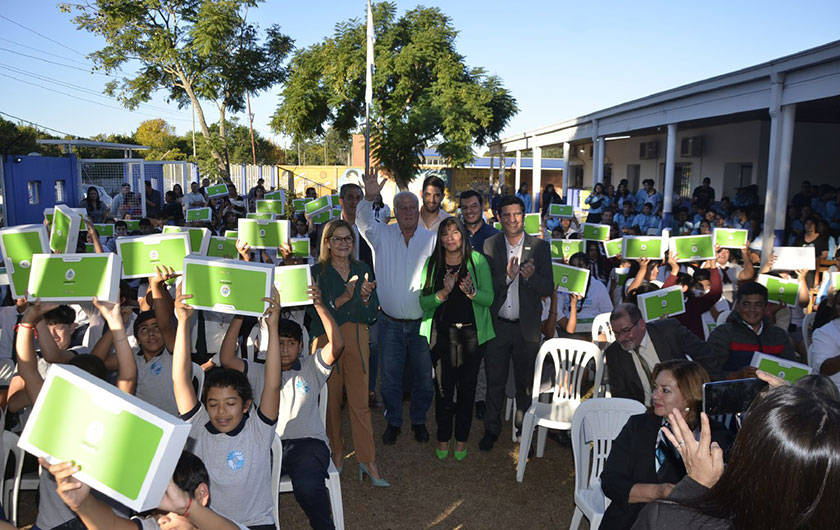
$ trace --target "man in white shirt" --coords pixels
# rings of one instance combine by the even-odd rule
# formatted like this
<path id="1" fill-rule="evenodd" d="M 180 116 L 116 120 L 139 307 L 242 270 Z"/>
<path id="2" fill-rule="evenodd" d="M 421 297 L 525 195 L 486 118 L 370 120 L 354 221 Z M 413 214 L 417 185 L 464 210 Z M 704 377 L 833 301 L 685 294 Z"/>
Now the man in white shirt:
<path id="1" fill-rule="evenodd" d="M 442 179 L 436 176 L 430 176 L 425 179 L 423 183 L 422 192 L 423 206 L 420 212 L 420 226 L 436 234 L 439 223 L 450 215 L 440 207 L 444 194 L 444 189 L 445 185 Z"/>
<path id="2" fill-rule="evenodd" d="M 394 198 L 394 211 L 397 223 L 388 225 L 374 221 L 372 203 L 386 181 L 379 182 L 377 173 L 364 176 L 365 198 L 357 205 L 356 222 L 361 234 L 374 251 L 374 262 L 381 310 L 378 319 L 378 329 L 382 374 L 381 392 L 388 426 L 383 436 L 383 442 L 388 445 L 395 443 L 402 426 L 402 379 L 406 360 L 410 363 L 413 380 L 410 411 L 412 426 L 417 442 L 427 442 L 429 437 L 425 424 L 427 412 L 433 397 L 432 365 L 428 342 L 418 333 L 423 313 L 419 303 L 423 266 L 435 247 L 435 234 L 419 226 L 418 200 L 416 196 L 408 192 L 400 192 Z"/>
<path id="3" fill-rule="evenodd" d="M 207 201 L 204 195 L 199 190 L 198 182 L 191 182 L 190 192 L 185 195 L 184 199 L 184 203 L 187 209 L 200 208 L 206 206 Z"/>

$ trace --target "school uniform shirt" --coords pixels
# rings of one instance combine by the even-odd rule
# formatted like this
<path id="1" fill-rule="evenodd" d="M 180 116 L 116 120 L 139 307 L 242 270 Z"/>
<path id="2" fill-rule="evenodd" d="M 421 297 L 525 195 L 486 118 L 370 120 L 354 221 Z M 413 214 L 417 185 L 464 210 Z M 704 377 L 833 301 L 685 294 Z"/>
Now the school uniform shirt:
<path id="1" fill-rule="evenodd" d="M 217 513 L 248 526 L 273 524 L 273 502 L 271 496 L 271 447 L 275 433 L 276 422 L 266 418 L 258 408 L 252 410 L 244 416 L 240 424 L 230 432 L 222 433 L 213 426 L 205 408 L 200 402 L 193 409 L 180 417 L 192 425 L 187 448 L 203 461 L 209 474 L 213 508 Z"/>
<path id="2" fill-rule="evenodd" d="M 708 331 L 707 336 L 716 326 L 716 319 L 712 317 L 711 311 L 707 311 L 701 314 L 701 319 L 704 329 Z M 729 303 L 723 296 L 714 304 L 714 309 L 718 314 L 731 309 Z"/>
<path id="3" fill-rule="evenodd" d="M 323 360 L 321 348 L 311 355 L 304 354 L 300 355 L 291 369 L 282 371 L 282 380 L 279 415 L 276 430 L 281 439 L 294 439 L 311 438 L 321 440 L 328 444 L 324 423 L 320 415 L 318 397 L 333 368 Z M 255 395 L 262 393 L 265 379 L 265 365 L 244 361 L 246 373 Z"/>
<path id="4" fill-rule="evenodd" d="M 591 278 L 588 290 L 585 297 L 583 298 L 581 307 L 578 312 L 577 317 L 578 322 L 593 319 L 600 314 L 612 312 L 613 306 L 605 285 L 599 280 Z M 571 311 L 571 296 L 564 292 L 559 294 L 558 305 L 558 320 L 562 318 L 569 318 Z"/>
<path id="5" fill-rule="evenodd" d="M 397 224 L 384 225 L 373 220 L 372 203 L 364 199 L 358 204 L 356 221 L 361 234 L 375 252 L 374 270 L 377 276 L 377 290 L 382 311 L 393 318 L 402 319 L 421 319 L 423 312 L 419 302 L 419 293 L 422 288 L 422 270 L 427 258 L 432 254 L 436 240 L 436 234 L 418 226 L 407 246 L 404 237 Z"/>
<path id="6" fill-rule="evenodd" d="M 632 213 L 626 216 L 622 213 L 618 213 L 620 214 L 615 215 L 614 219 L 620 231 L 624 232 L 623 231 L 633 226 L 633 222 L 636 216 Z"/>
<path id="7" fill-rule="evenodd" d="M 812 361 L 811 366 L 817 373 L 824 362 L 840 354 L 840 318 L 836 318 L 814 331 L 812 337 L 812 344 L 810 350 Z M 840 371 L 829 377 L 840 389 Z"/>
<path id="8" fill-rule="evenodd" d="M 159 354 L 147 361 L 141 350 L 135 356 L 137 375 L 136 396 L 144 401 L 157 407 L 164 411 L 176 416 L 179 415 L 172 384 L 172 355 L 164 348 Z"/>
<path id="9" fill-rule="evenodd" d="M 641 213 L 635 216 L 633 220 L 632 226 L 639 226 L 643 236 L 647 234 L 648 229 L 653 228 L 658 228 L 660 224 L 659 220 L 656 216 L 652 214 L 647 216 Z"/>
<path id="10" fill-rule="evenodd" d="M 662 195 L 658 192 L 654 192 L 652 195 L 648 195 L 647 191 L 643 189 L 637 193 L 636 198 L 637 208 L 640 212 L 645 203 L 649 203 L 653 204 L 652 213 L 656 213 L 657 210 L 662 203 L 663 199 Z"/>

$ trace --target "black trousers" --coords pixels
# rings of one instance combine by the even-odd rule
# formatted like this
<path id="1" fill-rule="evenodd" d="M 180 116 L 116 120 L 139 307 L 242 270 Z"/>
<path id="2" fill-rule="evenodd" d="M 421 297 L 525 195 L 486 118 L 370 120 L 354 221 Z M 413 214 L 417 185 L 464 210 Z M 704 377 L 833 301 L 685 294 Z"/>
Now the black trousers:
<path id="1" fill-rule="evenodd" d="M 486 410 L 484 420 L 486 431 L 497 436 L 501 433 L 501 412 L 504 406 L 506 382 L 511 361 L 513 361 L 514 379 L 516 391 L 516 406 L 515 427 L 520 430 L 524 414 L 530 405 L 534 374 L 534 366 L 540 343 L 528 341 L 522 335 L 519 323 L 510 323 L 496 319 L 494 323 L 496 335 L 487 345 L 484 358 L 487 381 Z"/>
<path id="2" fill-rule="evenodd" d="M 331 508 L 329 492 L 326 487 L 324 480 L 328 478 L 328 471 L 330 452 L 326 443 L 321 440 L 310 438 L 282 440 L 283 455 L 281 473 L 289 475 L 292 483 L 294 495 L 298 503 L 309 519 L 310 525 L 314 530 L 335 530 L 331 515 Z"/>
<path id="3" fill-rule="evenodd" d="M 466 442 L 470 433 L 478 373 L 483 353 L 483 347 L 479 346 L 476 325 L 461 327 L 449 326 L 445 329 L 439 327 L 437 333 L 437 342 L 434 349 L 435 385 L 435 408 L 437 428 L 437 437 L 439 442 L 446 442 L 451 439 L 453 431 L 453 417 L 455 438 L 459 442 Z M 457 390 L 457 403 L 454 399 Z"/>

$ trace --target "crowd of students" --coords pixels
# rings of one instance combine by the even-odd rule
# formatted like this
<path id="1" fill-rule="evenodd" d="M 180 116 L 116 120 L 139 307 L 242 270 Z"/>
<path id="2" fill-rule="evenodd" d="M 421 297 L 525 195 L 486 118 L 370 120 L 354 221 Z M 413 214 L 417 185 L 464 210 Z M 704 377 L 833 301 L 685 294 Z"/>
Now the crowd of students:
<path id="1" fill-rule="evenodd" d="M 391 486 L 377 462 L 371 415 L 381 400 L 387 425 L 381 436 L 384 446 L 396 444 L 402 432 L 404 400 L 410 394 L 409 419 L 416 443 L 428 443 L 427 414 L 434 401 L 435 458 L 466 460 L 474 417 L 484 423 L 478 449 L 492 452 L 501 435 L 501 413 L 507 396 L 515 399 L 514 429 L 520 430 L 531 396 L 537 353 L 542 342 L 555 336 L 591 340 L 584 324 L 608 312 L 615 340 L 604 352 L 611 396 L 638 400 L 650 411 L 630 420 L 616 441 L 602 477 L 603 491 L 612 501 L 601 528 L 658 527 L 676 515 L 661 507 L 658 514 L 641 513 L 643 506 L 681 493 L 677 504 L 749 529 L 736 508 L 711 503 L 725 496 L 726 481 L 744 480 L 730 473 L 694 476 L 689 448 L 733 462 L 750 450 L 733 433 L 701 414 L 699 390 L 703 382 L 757 376 L 782 384 L 749 366 L 753 351 L 807 363 L 804 311 L 817 311 L 810 354 L 813 370 L 829 377 L 808 383 L 827 390 L 811 394 L 815 406 L 802 408 L 794 391 L 779 406 L 837 418 L 836 387 L 840 380 L 840 298 L 829 283 L 818 306 L 813 300 L 830 275 L 808 271 L 772 271 L 772 255 L 762 267 L 755 190 L 740 190 L 736 200 L 717 199 L 706 178 L 688 199 L 675 201 L 676 215 L 666 234 L 703 234 L 716 227 L 748 228 L 752 243 L 739 250 L 716 248 L 715 260 L 683 263 L 672 251 L 662 260 L 607 258 L 603 244 L 591 241 L 564 261 L 592 273 L 583 294 L 568 294 L 554 285 L 549 239 L 579 239 L 579 218 L 551 218 L 548 208 L 563 198 L 548 185 L 536 202 L 542 215 L 541 235 L 525 234 L 524 220 L 533 205 L 527 187 L 489 199 L 472 189 L 459 194 L 456 213 L 442 208 L 446 184 L 435 176 L 423 181 L 421 197 L 404 191 L 395 195 L 392 210 L 381 201 L 382 181 L 376 173 L 340 188 L 341 217 L 320 226 L 300 214 L 290 214 L 294 236 L 312 238 L 312 256 L 292 258 L 289 247 L 261 253 L 237 240 L 238 260 L 311 265 L 310 307 L 281 308 L 277 294 L 264 300 L 270 307 L 263 319 L 195 310 L 170 280 L 178 275 L 168 266 L 143 281 L 122 281 L 120 302 L 62 305 L 8 299 L 0 312 L 0 353 L 16 371 L 8 369 L 7 411 L 21 414 L 37 399 L 49 363 L 71 363 L 192 424 L 190 439 L 159 511 L 151 516 L 132 514 L 73 478 L 74 464 L 43 465 L 36 528 L 215 528 L 273 529 L 270 451 L 276 434 L 282 442 L 282 472 L 291 478 L 296 499 L 315 529 L 334 528 L 325 481 L 331 461 L 340 473 L 347 461 L 341 414 L 345 398 L 359 475 L 378 488 Z M 146 213 L 137 233 L 128 234 L 124 217 L 136 216 L 137 200 L 127 185 L 112 203 L 113 216 L 90 187 L 82 205 L 88 211 L 88 238 L 98 252 L 115 251 L 113 240 L 100 240 L 92 223 L 115 219 L 115 236 L 153 234 L 166 224 L 184 224 L 186 210 L 210 206 L 214 217 L 206 226 L 222 237 L 267 193 L 261 181 L 242 198 L 228 182 L 229 197 L 207 198 L 205 182 L 184 195 L 175 189 L 165 192 L 165 204 L 147 184 Z M 612 236 L 662 233 L 662 196 L 648 179 L 636 194 L 622 180 L 617 189 L 597 183 L 587 199 L 586 221 L 609 224 Z M 823 259 L 829 251 L 828 238 L 840 227 L 835 192 L 808 186 L 793 198 L 788 238 L 795 246 L 815 246 Z M 638 295 L 669 286 L 681 287 L 687 312 L 674 318 L 645 322 L 636 303 Z M 769 302 L 767 289 L 755 281 L 758 273 L 793 275 L 800 281 L 799 300 L 793 308 Z M 840 527 L 821 492 L 811 504 L 788 503 L 803 529 Z M 196 363 L 206 374 L 201 396 L 191 382 Z M 318 398 L 324 385 L 328 390 L 326 423 L 318 412 Z M 840 468 L 828 464 L 823 480 L 834 485 Z M 823 436 L 821 424 L 801 420 L 814 436 Z M 743 432 L 767 429 L 745 421 Z M 675 488 L 686 475 L 696 483 Z M 725 323 L 717 323 L 722 312 L 731 311 Z M 840 251 L 830 272 L 840 269 Z"/>

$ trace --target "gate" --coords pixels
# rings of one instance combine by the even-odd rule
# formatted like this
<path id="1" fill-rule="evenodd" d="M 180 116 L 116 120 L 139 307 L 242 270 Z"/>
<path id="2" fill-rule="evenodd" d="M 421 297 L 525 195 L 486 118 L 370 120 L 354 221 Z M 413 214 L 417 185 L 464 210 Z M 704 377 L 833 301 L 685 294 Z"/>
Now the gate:
<path id="1" fill-rule="evenodd" d="M 7 156 L 3 162 L 3 178 L 5 210 L 4 223 L 7 226 L 22 224 L 39 224 L 43 222 L 43 209 L 52 207 L 56 204 L 65 204 L 76 208 L 80 199 L 78 192 L 79 175 L 76 157 L 72 155 L 61 157 L 27 156 Z"/>

